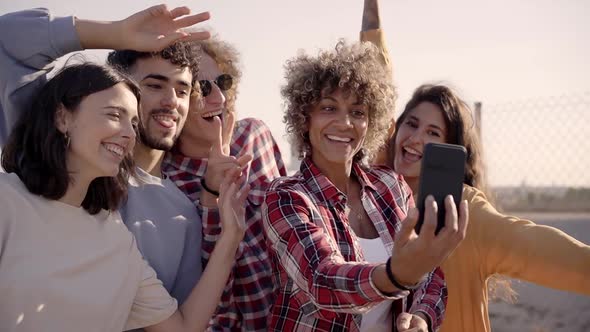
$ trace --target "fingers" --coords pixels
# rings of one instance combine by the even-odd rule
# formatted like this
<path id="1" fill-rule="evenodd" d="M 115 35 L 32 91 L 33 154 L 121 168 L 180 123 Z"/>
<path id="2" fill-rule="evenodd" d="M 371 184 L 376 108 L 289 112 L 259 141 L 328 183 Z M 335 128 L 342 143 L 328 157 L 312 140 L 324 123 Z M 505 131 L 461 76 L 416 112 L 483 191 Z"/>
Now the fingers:
<path id="1" fill-rule="evenodd" d="M 206 21 L 210 19 L 210 13 L 208 12 L 204 12 L 197 14 L 183 17 L 175 20 L 175 25 L 177 29 L 186 28 L 202 22 Z M 173 15 L 174 19 L 175 18 L 182 15 L 175 16 Z M 181 14 L 183 15 L 187 15 L 188 13 L 186 14 Z"/>
<path id="2" fill-rule="evenodd" d="M 189 8 L 185 6 L 180 6 L 182 7 L 177 7 L 169 11 L 171 17 L 174 18 L 178 18 L 178 17 L 190 14 L 190 10 Z"/>
<path id="3" fill-rule="evenodd" d="M 441 232 L 442 236 L 447 234 L 450 235 L 456 234 L 458 230 L 458 223 L 457 208 L 452 195 L 447 195 L 444 200 L 445 208 L 445 225 Z"/>
<path id="4" fill-rule="evenodd" d="M 149 8 L 136 14 L 146 14 L 149 16 L 156 17 L 169 14 L 169 12 L 166 5 L 164 4 L 159 4 L 161 5 L 156 5 Z"/>
<path id="5" fill-rule="evenodd" d="M 438 206 L 433 196 L 432 195 L 428 195 L 425 200 L 424 205 L 424 214 L 423 223 L 420 230 L 420 238 L 429 241 L 434 239 L 437 222 Z"/>
<path id="6" fill-rule="evenodd" d="M 231 220 L 237 224 L 239 229 L 243 231 L 246 229 L 245 216 L 245 203 L 250 189 L 248 185 L 244 185 L 246 179 L 241 173 L 239 168 L 235 168 L 228 171 L 225 176 L 220 187 L 220 199 L 218 205 L 221 211 L 227 211 L 228 214 L 223 213 L 224 216 L 231 216 Z M 229 220 L 224 217 L 225 222 L 229 222 Z M 225 226 L 231 225 L 224 222 Z"/>
<path id="7" fill-rule="evenodd" d="M 460 204 L 459 210 L 458 231 L 462 239 L 464 239 L 466 235 L 466 231 L 469 223 L 469 213 L 468 204 L 467 200 L 463 200 Z"/>
<path id="8" fill-rule="evenodd" d="M 181 39 L 186 37 L 187 33 L 181 31 L 177 31 L 165 35 L 161 35 L 157 37 L 158 41 L 158 49 L 163 49 L 169 45 L 170 45 Z"/>
<path id="9" fill-rule="evenodd" d="M 243 167 L 247 165 L 253 158 L 253 156 L 249 154 L 244 154 L 246 155 L 240 156 L 237 160 L 237 164 L 241 167 Z"/>
<path id="10" fill-rule="evenodd" d="M 399 232 L 397 232 L 395 240 L 396 246 L 402 246 L 406 244 L 414 232 L 415 235 L 414 230 L 415 226 L 418 220 L 418 216 L 419 214 L 417 208 L 410 208 L 410 209 L 406 218 L 401 224 L 401 228 Z"/>
<path id="11" fill-rule="evenodd" d="M 185 30 L 186 35 L 183 37 L 182 41 L 200 41 L 210 39 L 211 35 L 209 31 L 202 31 L 186 32 Z"/>
<path id="12" fill-rule="evenodd" d="M 224 156 L 223 149 L 222 144 L 223 146 L 222 131 L 222 126 L 221 121 L 218 116 L 214 116 L 213 118 L 212 131 L 214 133 L 214 137 L 215 137 L 212 143 L 212 147 L 210 153 L 210 158 Z"/>
<path id="13" fill-rule="evenodd" d="M 231 193 L 229 192 L 230 188 L 230 185 L 235 182 L 235 180 L 240 173 L 240 172 L 241 171 L 234 167 L 228 170 L 227 171 L 220 184 L 219 189 L 220 197 L 222 198 L 226 196 L 232 197 Z"/>
<path id="14" fill-rule="evenodd" d="M 231 139 L 232 138 L 235 125 L 235 116 L 234 112 L 226 112 L 223 118 L 223 135 L 222 133 L 224 151 L 227 155 L 228 154 L 230 153 L 230 149 Z"/>
<path id="15" fill-rule="evenodd" d="M 401 331 L 407 331 L 410 327 L 412 317 L 411 313 L 403 312 L 398 316 L 396 324 L 398 330 Z"/>

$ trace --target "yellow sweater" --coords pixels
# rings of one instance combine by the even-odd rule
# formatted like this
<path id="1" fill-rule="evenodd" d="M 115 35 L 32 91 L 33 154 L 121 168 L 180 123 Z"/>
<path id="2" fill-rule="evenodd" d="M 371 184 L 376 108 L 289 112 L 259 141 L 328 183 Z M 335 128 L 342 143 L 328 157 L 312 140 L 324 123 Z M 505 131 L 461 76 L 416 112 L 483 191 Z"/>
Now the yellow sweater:
<path id="1" fill-rule="evenodd" d="M 463 198 L 469 202 L 469 225 L 465 239 L 441 267 L 445 275 L 449 294 L 445 318 L 440 332 L 473 331 L 491 331 L 488 313 L 488 304 L 487 281 L 494 273 L 531 282 L 548 287 L 590 295 L 590 246 L 584 244 L 555 228 L 537 225 L 530 221 L 500 214 L 489 202 L 480 190 L 464 185 Z"/>
<path id="2" fill-rule="evenodd" d="M 472 187 L 464 186 L 463 197 L 469 204 L 469 225 L 465 239 L 441 267 L 444 273 L 448 289 L 448 302 L 441 332 L 484 332 L 491 331 L 488 313 L 488 302 L 487 281 L 490 276 L 497 274 L 528 281 L 547 287 L 590 295 L 590 247 L 580 242 L 561 231 L 551 227 L 537 225 L 530 221 L 500 214 L 487 200 L 482 192 Z M 390 66 L 389 56 L 385 46 L 382 30 L 361 31 L 361 40 L 374 43 L 381 51 L 385 65 Z"/>

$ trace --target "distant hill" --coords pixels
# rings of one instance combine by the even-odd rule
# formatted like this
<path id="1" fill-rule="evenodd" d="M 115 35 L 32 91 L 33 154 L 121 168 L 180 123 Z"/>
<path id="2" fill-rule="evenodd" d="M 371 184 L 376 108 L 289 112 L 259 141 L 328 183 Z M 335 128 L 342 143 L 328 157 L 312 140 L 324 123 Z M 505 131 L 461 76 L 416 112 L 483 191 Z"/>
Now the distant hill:
<path id="1" fill-rule="evenodd" d="M 498 187 L 492 188 L 496 203 L 502 210 L 509 211 L 527 211 L 550 212 L 590 212 L 590 188 L 583 188 L 561 187 L 554 186 L 546 187 L 520 186 L 516 187 Z"/>

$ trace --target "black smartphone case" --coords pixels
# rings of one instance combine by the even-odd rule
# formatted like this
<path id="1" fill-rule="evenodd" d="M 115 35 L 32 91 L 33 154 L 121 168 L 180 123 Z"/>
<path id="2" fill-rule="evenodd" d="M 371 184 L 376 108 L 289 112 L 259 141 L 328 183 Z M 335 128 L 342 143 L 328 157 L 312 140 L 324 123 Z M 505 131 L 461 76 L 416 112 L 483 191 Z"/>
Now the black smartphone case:
<path id="1" fill-rule="evenodd" d="M 417 204 L 420 214 L 418 222 L 415 229 L 418 234 L 424 219 L 424 201 L 428 195 L 433 195 L 437 203 L 438 209 L 438 218 L 436 230 L 436 235 L 445 226 L 445 210 L 444 199 L 448 194 L 452 195 L 458 209 L 461 200 L 465 169 L 466 157 L 466 150 L 463 146 L 450 144 L 434 143 L 429 143 L 424 146 L 422 165 L 421 163 L 420 183 Z"/>

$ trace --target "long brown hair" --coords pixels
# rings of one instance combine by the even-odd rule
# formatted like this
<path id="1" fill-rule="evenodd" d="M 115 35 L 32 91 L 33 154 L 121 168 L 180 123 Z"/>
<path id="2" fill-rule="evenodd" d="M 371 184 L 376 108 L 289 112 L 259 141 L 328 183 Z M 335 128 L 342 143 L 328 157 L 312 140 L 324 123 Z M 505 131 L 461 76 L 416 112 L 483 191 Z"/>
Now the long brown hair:
<path id="1" fill-rule="evenodd" d="M 468 185 L 476 188 L 488 194 L 481 145 L 475 128 L 475 124 L 469 106 L 455 94 L 455 92 L 448 87 L 443 85 L 436 85 L 426 84 L 420 86 L 416 89 L 396 122 L 395 131 L 388 144 L 388 155 L 387 164 L 391 166 L 394 165 L 395 153 L 394 143 L 396 139 L 399 128 L 404 122 L 409 113 L 422 102 L 428 102 L 438 106 L 442 112 L 445 123 L 448 129 L 447 136 L 447 143 L 461 145 L 465 147 L 467 151 L 466 169 L 464 183 Z"/>
<path id="2" fill-rule="evenodd" d="M 446 143 L 462 145 L 467 149 L 467 156 L 464 183 L 478 189 L 484 193 L 488 199 L 493 202 L 493 197 L 488 187 L 485 175 L 485 168 L 482 148 L 470 108 L 452 89 L 444 85 L 425 84 L 418 87 L 415 91 L 397 120 L 394 133 L 388 142 L 387 165 L 394 168 L 395 150 L 395 142 L 399 128 L 404 122 L 410 112 L 423 102 L 428 102 L 438 106 L 442 113 L 446 125 L 448 129 Z M 509 301 L 513 301 L 516 294 L 507 278 L 495 275 L 489 279 L 488 288 L 492 298 L 499 298 Z"/>

